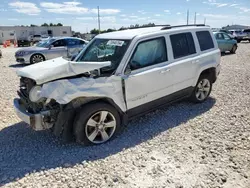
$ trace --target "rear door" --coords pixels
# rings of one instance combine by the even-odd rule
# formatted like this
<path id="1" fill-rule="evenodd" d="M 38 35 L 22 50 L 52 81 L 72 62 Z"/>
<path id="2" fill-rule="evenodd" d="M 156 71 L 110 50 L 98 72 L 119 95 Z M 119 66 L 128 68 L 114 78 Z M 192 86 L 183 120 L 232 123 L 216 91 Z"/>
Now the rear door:
<path id="1" fill-rule="evenodd" d="M 233 44 L 234 44 L 232 38 L 231 40 L 230 36 L 224 33 L 223 34 L 223 35 L 225 43 L 225 51 L 229 51 L 232 50 Z"/>
<path id="2" fill-rule="evenodd" d="M 125 71 L 123 78 L 125 83 L 125 91 L 127 107 L 129 116 L 133 116 L 135 115 L 151 109 L 163 103 L 163 100 L 157 100 L 172 93 L 172 84 L 173 78 L 171 69 L 173 67 L 169 65 L 165 37 L 161 37 L 141 40 L 136 43 L 134 48 L 133 53 L 130 57 L 127 65 Z"/>
<path id="3" fill-rule="evenodd" d="M 182 92 L 183 95 L 186 95 L 186 92 L 189 92 L 188 89 L 191 89 L 192 84 L 195 77 L 196 64 L 200 62 L 196 54 L 196 50 L 194 42 L 193 35 L 191 32 L 185 32 L 181 33 L 171 34 L 170 33 L 169 38 L 173 54 L 170 57 L 170 62 L 173 68 L 171 69 L 172 73 L 173 79 L 172 77 L 173 91 L 176 92 Z"/>

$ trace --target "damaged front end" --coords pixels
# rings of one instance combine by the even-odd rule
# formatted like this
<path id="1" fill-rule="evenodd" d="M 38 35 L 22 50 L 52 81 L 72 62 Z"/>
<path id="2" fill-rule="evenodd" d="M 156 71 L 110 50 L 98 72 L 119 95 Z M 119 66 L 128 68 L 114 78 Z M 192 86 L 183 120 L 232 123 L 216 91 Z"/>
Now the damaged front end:
<path id="1" fill-rule="evenodd" d="M 20 88 L 17 92 L 20 98 L 15 98 L 14 101 L 14 106 L 16 113 L 20 119 L 29 124 L 34 130 L 38 131 L 52 128 L 52 127 L 56 120 L 57 116 L 60 111 L 61 105 L 54 100 L 48 99 L 47 99 L 43 97 L 39 97 L 39 92 L 41 91 L 36 90 L 37 87 L 35 81 L 31 80 L 33 79 L 21 77 L 20 80 Z M 38 98 L 35 100 L 34 94 Z"/>

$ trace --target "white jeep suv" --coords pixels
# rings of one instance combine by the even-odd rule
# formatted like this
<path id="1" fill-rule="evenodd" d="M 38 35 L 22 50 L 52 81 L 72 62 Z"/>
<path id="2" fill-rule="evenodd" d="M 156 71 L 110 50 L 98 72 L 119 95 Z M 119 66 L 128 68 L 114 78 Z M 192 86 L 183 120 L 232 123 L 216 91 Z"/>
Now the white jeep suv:
<path id="1" fill-rule="evenodd" d="M 124 125 L 132 118 L 143 114 L 164 105 L 186 98 L 199 103 L 204 101 L 209 97 L 213 84 L 216 80 L 220 70 L 220 52 L 212 32 L 209 27 L 202 25 L 187 26 L 159 26 L 121 31 L 97 35 L 73 61 L 69 61 L 62 58 L 58 58 L 29 66 L 18 70 L 17 73 L 20 77 L 20 89 L 18 93 L 20 98 L 14 100 L 14 106 L 18 116 L 35 130 L 51 129 L 56 136 L 61 136 L 65 139 L 74 139 L 78 142 L 85 145 L 103 143 L 115 137 Z"/>

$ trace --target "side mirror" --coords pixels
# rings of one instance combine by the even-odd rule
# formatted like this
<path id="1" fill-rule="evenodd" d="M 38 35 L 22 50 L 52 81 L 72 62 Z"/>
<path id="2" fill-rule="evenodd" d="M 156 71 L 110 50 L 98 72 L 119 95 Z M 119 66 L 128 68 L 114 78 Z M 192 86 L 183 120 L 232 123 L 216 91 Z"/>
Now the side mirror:
<path id="1" fill-rule="evenodd" d="M 132 71 L 130 67 L 130 66 L 129 64 L 125 70 L 124 74 L 127 75 L 131 74 L 131 70 Z"/>
<path id="2" fill-rule="evenodd" d="M 49 46 L 49 50 L 55 46 L 51 45 Z"/>

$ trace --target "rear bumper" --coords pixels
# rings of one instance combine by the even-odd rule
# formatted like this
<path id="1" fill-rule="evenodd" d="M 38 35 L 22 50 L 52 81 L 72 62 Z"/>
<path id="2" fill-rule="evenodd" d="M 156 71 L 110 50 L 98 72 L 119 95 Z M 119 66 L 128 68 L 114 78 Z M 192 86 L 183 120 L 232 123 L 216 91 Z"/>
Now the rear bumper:
<path id="1" fill-rule="evenodd" d="M 14 108 L 17 115 L 20 119 L 31 126 L 35 131 L 39 131 L 49 129 L 53 126 L 50 124 L 48 124 L 43 122 L 44 114 L 39 113 L 37 114 L 32 114 L 26 111 L 25 110 L 20 103 L 20 99 L 14 99 Z"/>

